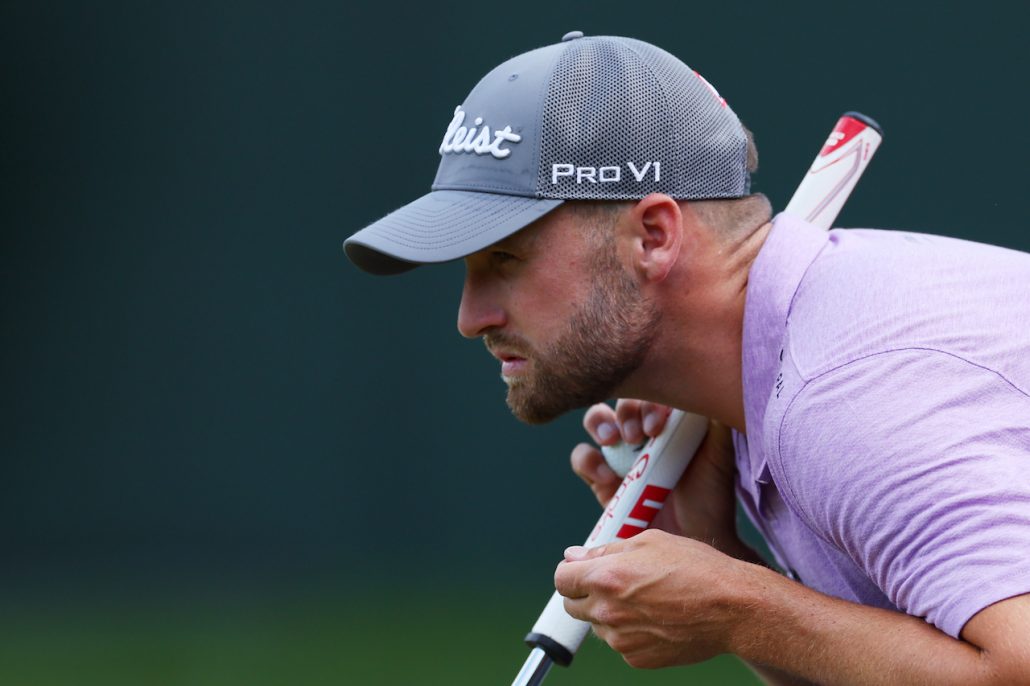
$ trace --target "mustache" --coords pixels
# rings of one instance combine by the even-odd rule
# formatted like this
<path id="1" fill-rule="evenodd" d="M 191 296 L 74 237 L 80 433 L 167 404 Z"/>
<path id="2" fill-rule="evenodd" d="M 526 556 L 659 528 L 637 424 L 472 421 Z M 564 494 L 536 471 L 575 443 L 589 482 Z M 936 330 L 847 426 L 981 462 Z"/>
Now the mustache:
<path id="1" fill-rule="evenodd" d="M 483 339 L 484 343 L 489 352 L 493 352 L 498 349 L 524 357 L 532 351 L 532 347 L 523 339 L 517 335 L 498 332 L 484 334 Z"/>

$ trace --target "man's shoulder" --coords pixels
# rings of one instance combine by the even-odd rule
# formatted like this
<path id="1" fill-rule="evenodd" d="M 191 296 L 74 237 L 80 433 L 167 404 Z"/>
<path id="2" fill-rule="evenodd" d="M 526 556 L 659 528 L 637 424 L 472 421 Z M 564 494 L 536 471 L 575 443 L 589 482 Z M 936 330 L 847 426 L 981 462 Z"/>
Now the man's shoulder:
<path id="1" fill-rule="evenodd" d="M 993 271 L 997 269 L 1023 271 L 1030 269 L 1030 254 L 993 245 L 940 235 L 892 229 L 854 228 L 831 230 L 828 235 L 828 245 L 813 262 L 805 276 L 805 281 L 815 283 L 821 279 L 832 281 L 868 282 L 871 276 L 894 283 L 904 284 L 937 281 L 942 269 L 960 269 L 964 272 L 986 269 Z"/>
<path id="2" fill-rule="evenodd" d="M 952 354 L 990 368 L 1006 368 L 1023 361 L 1027 366 L 1019 372 L 1030 385 L 1030 343 L 1019 329 L 1030 316 L 1030 254 L 942 236 L 875 229 L 833 230 L 827 245 L 807 269 L 793 297 L 788 316 L 788 344 L 801 377 L 809 379 L 856 359 L 898 349 L 924 349 Z"/>
<path id="3" fill-rule="evenodd" d="M 814 533 L 849 556 L 900 610 L 926 618 L 954 636 L 973 612 L 1000 599 L 990 587 L 1005 588 L 1013 578 L 1018 582 L 1014 594 L 1028 591 L 1025 559 L 1030 549 L 1030 482 L 1025 473 L 1030 451 L 1030 396 L 997 373 L 944 352 L 914 349 L 892 351 L 857 360 L 817 377 L 787 396 L 775 427 L 770 427 L 769 465 L 772 479 L 783 498 Z M 969 588 L 970 573 L 985 585 Z"/>
<path id="4" fill-rule="evenodd" d="M 829 516 L 835 502 L 873 492 L 871 480 L 896 481 L 899 488 L 936 463 L 955 465 L 957 459 L 990 471 L 992 460 L 1019 455 L 1021 465 L 1030 454 L 1030 428 L 1023 419 L 1030 411 L 1030 388 L 1019 386 L 1001 374 L 945 352 L 910 348 L 880 353 L 844 364 L 807 381 L 799 378 L 789 358 L 785 359 L 782 398 L 771 401 L 765 429 L 768 463 L 787 500 L 819 531 L 829 531 L 830 522 L 815 515 L 813 508 L 826 508 L 824 515 Z"/>

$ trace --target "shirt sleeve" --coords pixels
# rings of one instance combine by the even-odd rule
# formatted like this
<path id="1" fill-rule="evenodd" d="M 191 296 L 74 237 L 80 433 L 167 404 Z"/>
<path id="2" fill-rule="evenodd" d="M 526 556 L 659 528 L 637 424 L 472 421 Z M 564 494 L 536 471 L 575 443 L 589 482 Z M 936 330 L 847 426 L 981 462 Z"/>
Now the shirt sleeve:
<path id="1" fill-rule="evenodd" d="M 816 534 L 846 553 L 899 609 L 923 618 L 956 639 L 967 621 L 983 608 L 1010 597 L 1030 592 L 1030 397 L 999 374 L 949 354 L 928 350 L 904 350 L 872 355 L 812 379 L 792 398 L 770 451 L 770 467 L 788 503 Z"/>

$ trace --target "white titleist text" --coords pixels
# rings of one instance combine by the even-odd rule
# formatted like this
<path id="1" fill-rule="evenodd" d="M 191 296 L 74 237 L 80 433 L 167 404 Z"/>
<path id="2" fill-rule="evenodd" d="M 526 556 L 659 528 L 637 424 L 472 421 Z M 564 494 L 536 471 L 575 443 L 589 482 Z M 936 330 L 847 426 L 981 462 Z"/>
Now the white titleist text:
<path id="1" fill-rule="evenodd" d="M 558 184 L 560 179 L 575 179 L 576 184 L 587 183 L 612 183 L 621 182 L 623 175 L 623 166 L 604 166 L 600 167 L 580 166 L 569 164 L 552 164 L 552 184 Z M 654 182 L 661 181 L 661 169 L 659 161 L 648 161 L 638 168 L 634 162 L 627 162 L 626 167 L 636 182 L 644 182 L 645 177 L 651 172 Z"/>
<path id="2" fill-rule="evenodd" d="M 479 155 L 489 154 L 498 159 L 503 159 L 511 155 L 511 148 L 501 148 L 502 142 L 518 143 L 522 137 L 512 132 L 511 126 L 507 126 L 491 133 L 489 126 L 484 125 L 482 117 L 475 118 L 473 127 L 463 126 L 466 114 L 459 105 L 455 110 L 454 115 L 447 129 L 439 150 L 441 155 L 449 153 L 459 154 L 464 153 L 473 153 Z"/>

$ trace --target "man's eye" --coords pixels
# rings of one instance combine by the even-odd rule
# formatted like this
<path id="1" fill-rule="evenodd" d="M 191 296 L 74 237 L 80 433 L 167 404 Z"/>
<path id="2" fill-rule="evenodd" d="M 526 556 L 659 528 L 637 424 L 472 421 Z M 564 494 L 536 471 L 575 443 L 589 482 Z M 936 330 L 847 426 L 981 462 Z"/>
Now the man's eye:
<path id="1" fill-rule="evenodd" d="M 494 260 L 501 263 L 517 260 L 518 258 L 514 255 L 510 253 L 503 251 L 494 251 L 490 254 Z"/>

